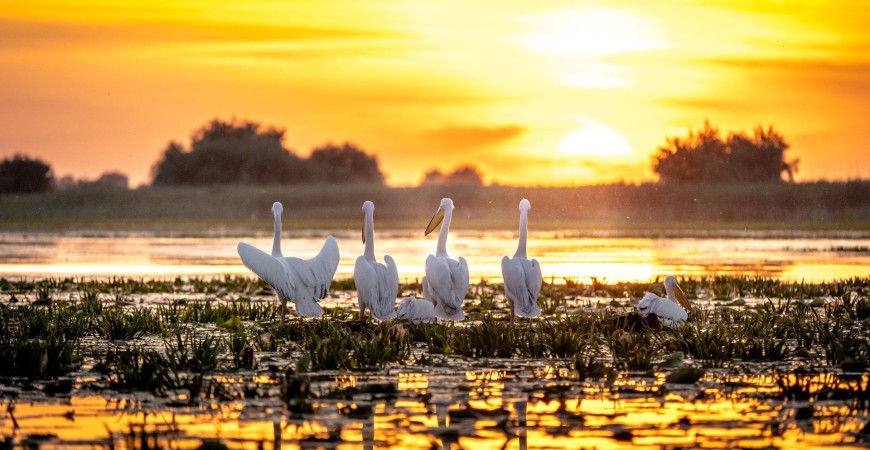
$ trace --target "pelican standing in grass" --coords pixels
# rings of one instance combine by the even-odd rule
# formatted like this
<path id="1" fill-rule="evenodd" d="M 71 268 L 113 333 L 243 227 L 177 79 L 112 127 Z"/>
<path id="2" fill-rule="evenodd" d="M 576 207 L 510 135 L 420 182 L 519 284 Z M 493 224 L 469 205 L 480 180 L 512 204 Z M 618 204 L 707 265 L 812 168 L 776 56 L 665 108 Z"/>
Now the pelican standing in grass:
<path id="1" fill-rule="evenodd" d="M 527 199 L 522 199 L 519 204 L 520 217 L 519 222 L 519 240 L 517 249 L 513 257 L 504 256 L 501 265 L 504 284 L 505 296 L 510 306 L 511 323 L 516 315 L 528 318 L 536 317 L 541 314 L 541 310 L 537 303 L 542 284 L 542 274 L 540 266 L 536 259 L 527 259 L 528 216 L 531 205 Z"/>
<path id="2" fill-rule="evenodd" d="M 435 317 L 435 309 L 433 303 L 425 299 L 418 299 L 413 296 L 409 296 L 400 300 L 397 312 L 397 317 L 414 323 L 420 323 L 422 322 L 429 323 L 433 321 Z"/>
<path id="3" fill-rule="evenodd" d="M 463 321 L 465 314 L 461 307 L 464 298 L 469 288 L 469 274 L 466 260 L 462 257 L 451 259 L 446 251 L 446 244 L 454 208 L 451 198 L 443 198 L 437 211 L 430 221 L 425 231 L 425 235 L 429 235 L 440 223 L 441 227 L 435 255 L 429 255 L 426 260 L 425 269 L 425 275 L 422 280 L 422 287 L 425 298 L 433 303 L 436 317 L 456 321 Z"/>
<path id="4" fill-rule="evenodd" d="M 654 315 L 658 317 L 664 324 L 670 327 L 674 327 L 678 324 L 684 322 L 688 319 L 688 311 L 692 308 L 684 293 L 677 283 L 675 276 L 667 276 L 664 282 L 667 298 L 663 298 L 653 293 L 646 293 L 637 306 L 639 314 L 643 316 Z"/>
<path id="5" fill-rule="evenodd" d="M 365 245 L 364 254 L 357 258 L 354 269 L 354 280 L 358 295 L 358 302 L 360 309 L 360 320 L 364 320 L 366 308 L 370 310 L 373 317 L 380 320 L 387 320 L 397 317 L 394 308 L 398 292 L 398 274 L 397 267 L 392 257 L 384 254 L 385 265 L 376 261 L 374 250 L 374 241 L 373 220 L 374 204 L 370 201 L 365 201 L 362 207 L 364 214 L 364 222 L 362 234 L 362 240 Z"/>
<path id="6" fill-rule="evenodd" d="M 286 312 L 286 304 L 288 300 L 295 304 L 297 313 L 303 316 L 316 317 L 323 314 L 323 309 L 317 302 L 326 296 L 339 262 L 339 249 L 334 236 L 328 236 L 321 250 L 314 258 L 306 260 L 294 257 L 284 257 L 281 250 L 281 216 L 283 209 L 281 202 L 274 202 L 272 209 L 274 220 L 274 233 L 272 251 L 270 255 L 244 242 L 238 243 L 237 250 L 244 265 L 273 287 L 281 303 L 281 319 L 284 324 Z"/>

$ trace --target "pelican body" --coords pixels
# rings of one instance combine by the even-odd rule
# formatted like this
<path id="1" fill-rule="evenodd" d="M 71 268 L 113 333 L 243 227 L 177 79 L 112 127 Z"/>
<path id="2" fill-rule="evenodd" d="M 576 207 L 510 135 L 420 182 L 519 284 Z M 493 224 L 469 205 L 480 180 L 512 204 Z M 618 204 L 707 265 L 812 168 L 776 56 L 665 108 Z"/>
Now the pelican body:
<path id="1" fill-rule="evenodd" d="M 413 296 L 409 296 L 400 300 L 397 312 L 397 317 L 401 319 L 416 323 L 429 323 L 433 321 L 435 317 L 435 308 L 432 302 L 425 299 L 418 299 Z"/>
<path id="2" fill-rule="evenodd" d="M 638 311 L 641 315 L 646 316 L 651 314 L 655 315 L 666 325 L 670 327 L 674 327 L 678 324 L 684 322 L 688 319 L 688 311 L 691 307 L 684 293 L 677 283 L 675 276 L 667 276 L 664 283 L 667 298 L 663 298 L 653 293 L 646 293 L 637 306 Z"/>
<path id="3" fill-rule="evenodd" d="M 528 318 L 535 317 L 541 315 L 541 310 L 537 303 L 542 284 L 542 274 L 540 266 L 536 259 L 527 259 L 528 216 L 531 206 L 528 200 L 522 199 L 519 204 L 520 217 L 519 222 L 519 240 L 517 249 L 513 257 L 504 256 L 501 265 L 504 284 L 505 296 L 510 306 L 511 322 L 515 315 Z"/>
<path id="4" fill-rule="evenodd" d="M 329 235 L 319 253 L 313 258 L 305 260 L 294 257 L 284 257 L 281 250 L 281 216 L 283 209 L 281 202 L 274 202 L 272 209 L 274 220 L 274 233 L 272 251 L 270 255 L 244 242 L 238 243 L 237 250 L 244 265 L 266 282 L 274 289 L 282 305 L 281 318 L 283 323 L 286 313 L 286 304 L 288 300 L 295 304 L 297 313 L 303 316 L 316 317 L 323 314 L 323 310 L 318 301 L 326 296 L 339 262 L 339 249 L 334 236 Z"/>
<path id="5" fill-rule="evenodd" d="M 466 260 L 462 257 L 455 259 L 450 258 L 446 250 L 446 244 L 453 213 L 454 206 L 451 198 L 443 198 L 435 214 L 430 221 L 424 235 L 430 234 L 440 224 L 441 226 L 435 255 L 429 255 L 426 260 L 425 269 L 425 275 L 422 280 L 422 287 L 425 298 L 433 303 L 436 317 L 443 319 L 457 321 L 463 320 L 465 315 L 461 306 L 469 287 L 469 274 Z"/>
<path id="6" fill-rule="evenodd" d="M 374 205 L 370 200 L 363 203 L 364 220 L 362 240 L 365 245 L 364 254 L 357 258 L 354 269 L 354 280 L 358 295 L 358 302 L 360 309 L 360 321 L 364 318 L 366 309 L 370 310 L 373 317 L 380 320 L 388 320 L 396 317 L 394 307 L 398 292 L 398 276 L 397 267 L 392 257 L 384 254 L 384 264 L 376 261 L 374 250 L 374 244 L 373 217 Z"/>

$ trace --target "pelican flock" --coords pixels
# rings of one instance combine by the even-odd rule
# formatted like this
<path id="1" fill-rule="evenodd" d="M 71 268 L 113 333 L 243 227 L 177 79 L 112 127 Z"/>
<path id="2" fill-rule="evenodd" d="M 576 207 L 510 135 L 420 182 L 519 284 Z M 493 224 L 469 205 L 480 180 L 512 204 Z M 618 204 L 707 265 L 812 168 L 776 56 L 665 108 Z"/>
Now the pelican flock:
<path id="1" fill-rule="evenodd" d="M 531 205 L 527 199 L 522 199 L 519 204 L 520 217 L 519 222 L 519 237 L 518 246 L 513 258 L 503 257 L 501 265 L 505 293 L 510 309 L 512 323 L 515 315 L 528 318 L 536 317 L 541 314 L 541 310 L 537 303 L 537 299 L 542 285 L 542 274 L 540 265 L 536 259 L 527 259 L 528 216 Z"/>
<path id="2" fill-rule="evenodd" d="M 461 306 L 469 287 L 469 272 L 466 260 L 461 256 L 457 259 L 451 259 L 446 250 L 447 239 L 454 209 L 453 201 L 449 198 L 443 198 L 438 209 L 430 221 L 425 231 L 425 235 L 429 235 L 435 228 L 441 225 L 435 255 L 429 255 L 426 260 L 425 267 L 425 275 L 422 279 L 422 288 L 424 297 L 433 303 L 436 317 L 447 320 L 458 321 L 463 320 L 465 315 Z"/>
<path id="3" fill-rule="evenodd" d="M 362 207 L 364 218 L 362 233 L 364 253 L 357 258 L 354 267 L 354 275 L 361 320 L 365 320 L 367 310 L 377 320 L 401 319 L 413 322 L 432 322 L 435 318 L 460 322 L 466 316 L 461 306 L 469 288 L 469 272 L 467 262 L 463 257 L 451 258 L 447 252 L 447 240 L 454 210 L 453 200 L 444 197 L 425 230 L 426 236 L 440 226 L 435 254 L 426 257 L 425 274 L 421 280 L 423 299 L 410 296 L 402 299 L 395 310 L 399 287 L 397 265 L 391 256 L 383 255 L 384 264 L 377 262 L 374 250 L 374 203 L 365 200 Z M 274 289 L 281 303 L 281 321 L 285 321 L 287 300 L 293 302 L 299 316 L 319 317 L 324 311 L 319 303 L 327 294 L 338 265 L 340 256 L 337 241 L 332 235 L 327 236 L 319 253 L 309 260 L 283 256 L 281 249 L 281 216 L 284 208 L 280 202 L 274 202 L 272 209 L 274 220 L 274 235 L 271 255 L 243 242 L 238 242 L 237 251 L 244 265 L 266 282 Z M 531 205 L 526 198 L 519 202 L 519 235 L 517 249 L 513 257 L 503 256 L 501 263 L 505 296 L 510 309 L 511 322 L 518 316 L 531 319 L 542 314 L 537 302 L 542 285 L 542 271 L 538 261 L 527 256 L 528 230 L 528 218 Z M 674 276 L 667 276 L 664 282 L 667 298 L 647 292 L 637 305 L 638 314 L 645 317 L 653 315 L 666 325 L 672 327 L 687 320 L 691 306 Z"/>
<path id="4" fill-rule="evenodd" d="M 374 250 L 374 230 L 373 219 L 374 205 L 370 200 L 363 203 L 364 221 L 362 236 L 362 240 L 365 245 L 364 254 L 356 259 L 353 276 L 358 295 L 358 302 L 360 310 L 360 320 L 364 320 L 366 308 L 370 310 L 373 317 L 380 320 L 388 320 L 396 317 L 394 307 L 398 292 L 398 274 L 397 267 L 392 257 L 388 255 L 383 256 L 385 264 L 376 262 Z"/>
<path id="5" fill-rule="evenodd" d="M 688 311 L 692 308 L 684 293 L 678 284 L 674 276 L 667 276 L 664 282 L 667 298 L 663 298 L 653 293 L 646 293 L 637 306 L 638 311 L 642 316 L 655 315 L 666 325 L 670 327 L 674 327 L 678 324 L 684 322 L 688 319 Z"/>
<path id="6" fill-rule="evenodd" d="M 274 202 L 272 209 L 274 220 L 274 233 L 272 251 L 270 255 L 244 242 L 238 242 L 237 251 L 244 265 L 271 286 L 275 291 L 281 303 L 281 318 L 283 324 L 286 313 L 286 304 L 288 300 L 294 303 L 298 314 L 310 317 L 316 317 L 323 314 L 323 310 L 318 301 L 326 296 L 340 259 L 338 246 L 334 236 L 328 236 L 320 252 L 313 258 L 306 260 L 294 257 L 284 257 L 281 250 L 281 216 L 284 208 L 280 202 Z"/>

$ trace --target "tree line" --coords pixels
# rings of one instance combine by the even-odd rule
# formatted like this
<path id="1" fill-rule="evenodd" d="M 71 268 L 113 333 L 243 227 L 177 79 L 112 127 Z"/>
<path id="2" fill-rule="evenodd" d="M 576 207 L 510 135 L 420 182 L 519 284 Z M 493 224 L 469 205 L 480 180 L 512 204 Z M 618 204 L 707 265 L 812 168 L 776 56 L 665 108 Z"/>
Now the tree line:
<path id="1" fill-rule="evenodd" d="M 385 180 L 377 158 L 351 143 L 336 144 L 328 143 L 313 149 L 308 158 L 303 158 L 284 146 L 284 130 L 249 121 L 215 119 L 193 132 L 189 147 L 171 140 L 152 169 L 152 186 L 202 186 L 231 184 L 254 185 L 288 185 L 310 183 L 362 183 L 382 186 Z M 662 183 L 702 182 L 706 183 L 783 181 L 783 175 L 791 182 L 798 167 L 798 159 L 787 161 L 785 154 L 789 147 L 783 136 L 772 128 L 757 127 L 751 135 L 743 132 L 730 132 L 724 138 L 717 128 L 706 122 L 700 130 L 690 130 L 686 137 L 668 137 L 653 157 L 652 169 Z M 108 172 L 96 180 L 75 182 L 68 177 L 56 181 L 49 164 L 22 154 L 0 161 L 0 194 L 45 192 L 54 188 L 91 187 L 127 189 L 127 176 L 117 172 Z M 483 185 L 483 176 L 475 166 L 461 165 L 449 173 L 433 168 L 425 173 L 420 185 Z"/>

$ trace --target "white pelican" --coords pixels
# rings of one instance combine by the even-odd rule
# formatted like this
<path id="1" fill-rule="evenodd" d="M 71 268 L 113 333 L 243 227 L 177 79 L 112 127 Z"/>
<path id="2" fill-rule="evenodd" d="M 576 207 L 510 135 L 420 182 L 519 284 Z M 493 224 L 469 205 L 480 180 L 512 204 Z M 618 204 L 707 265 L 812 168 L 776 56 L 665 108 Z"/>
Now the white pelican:
<path id="1" fill-rule="evenodd" d="M 462 256 L 456 260 L 450 258 L 446 250 L 446 243 L 454 207 L 452 200 L 448 198 L 443 198 L 435 214 L 430 221 L 424 235 L 430 234 L 440 223 L 441 227 L 435 255 L 429 255 L 426 260 L 425 269 L 426 274 L 422 280 L 423 293 L 426 299 L 432 302 L 435 308 L 435 316 L 439 318 L 460 321 L 464 319 L 464 312 L 461 307 L 464 298 L 469 288 L 469 274 L 466 260 Z"/>
<path id="2" fill-rule="evenodd" d="M 424 322 L 429 323 L 433 321 L 435 317 L 435 309 L 433 303 L 425 299 L 417 299 L 413 295 L 402 299 L 399 303 L 397 314 L 398 318 L 416 323 Z"/>
<path id="3" fill-rule="evenodd" d="M 388 320 L 396 317 L 394 307 L 398 292 L 398 276 L 397 267 L 392 257 L 388 255 L 384 255 L 385 264 L 376 262 L 374 247 L 373 215 L 374 205 L 371 201 L 365 201 L 362 208 L 365 215 L 362 236 L 362 240 L 365 246 L 364 254 L 356 259 L 354 271 L 354 280 L 358 295 L 358 301 L 360 309 L 360 320 L 364 319 L 366 308 L 370 310 L 373 317 L 380 320 Z"/>
<path id="4" fill-rule="evenodd" d="M 646 293 L 637 306 L 638 311 L 641 315 L 646 316 L 650 314 L 656 315 L 667 326 L 672 327 L 687 320 L 688 316 L 687 312 L 691 307 L 683 291 L 678 285 L 675 276 L 667 276 L 664 283 L 667 298 L 663 298 L 653 293 Z"/>
<path id="5" fill-rule="evenodd" d="M 528 214 L 531 207 L 529 200 L 522 199 L 519 204 L 520 217 L 519 222 L 519 239 L 518 246 L 513 258 L 503 257 L 501 265 L 504 282 L 505 295 L 510 306 L 511 322 L 516 314 L 522 317 L 532 318 L 541 315 L 541 310 L 537 303 L 537 299 L 541 289 L 542 281 L 542 274 L 540 266 L 536 259 L 528 259 L 526 254 L 528 227 Z"/>
<path id="6" fill-rule="evenodd" d="M 274 202 L 272 209 L 274 220 L 274 235 L 271 255 L 243 242 L 238 243 L 237 250 L 244 265 L 275 289 L 282 306 L 281 317 L 283 324 L 285 317 L 287 300 L 293 301 L 299 315 L 313 317 L 322 315 L 323 309 L 317 302 L 326 296 L 339 261 L 339 249 L 334 236 L 328 236 L 321 250 L 314 258 L 306 260 L 293 257 L 284 257 L 281 251 L 281 216 L 283 209 L 281 202 Z"/>

